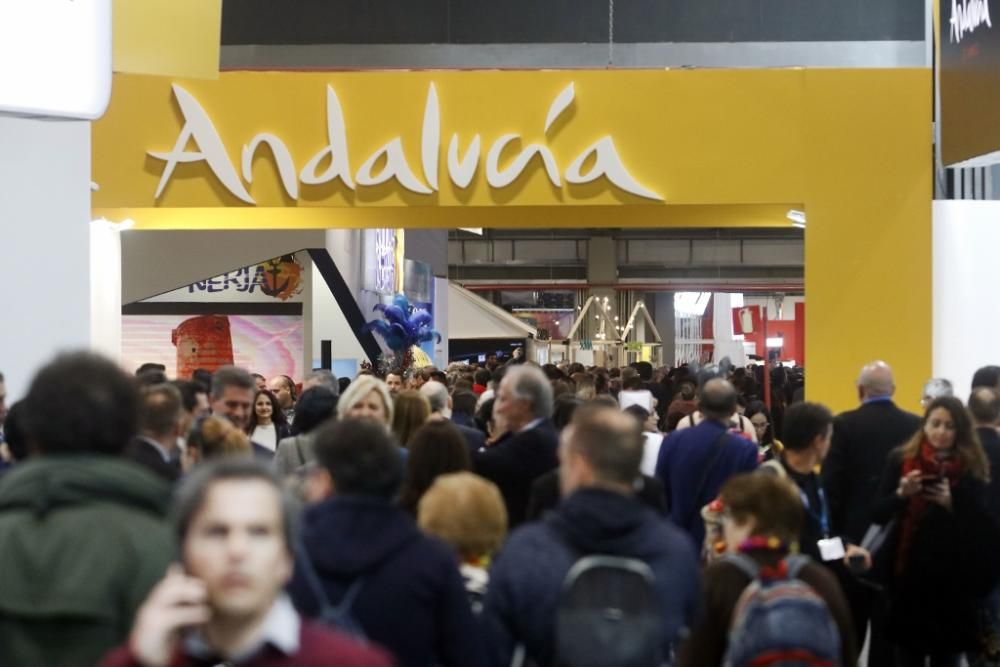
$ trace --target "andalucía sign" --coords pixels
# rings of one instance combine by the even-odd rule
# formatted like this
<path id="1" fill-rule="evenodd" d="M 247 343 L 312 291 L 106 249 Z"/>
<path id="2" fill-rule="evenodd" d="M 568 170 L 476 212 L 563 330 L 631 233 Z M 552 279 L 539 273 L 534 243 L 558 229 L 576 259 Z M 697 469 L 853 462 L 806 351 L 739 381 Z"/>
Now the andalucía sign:
<path id="1" fill-rule="evenodd" d="M 995 121 L 1000 115 L 1000 26 L 994 27 L 991 15 L 991 0 L 940 0 L 939 33 L 940 52 L 941 136 L 941 152 L 944 165 L 952 165 L 1000 151 L 1000 125 Z"/>
<path id="2" fill-rule="evenodd" d="M 159 201 L 179 164 L 204 162 L 217 180 L 233 195 L 247 204 L 257 204 L 248 187 L 253 183 L 253 162 L 259 148 L 266 144 L 270 150 L 284 191 L 293 201 L 299 199 L 301 186 L 316 186 L 338 181 L 351 190 L 381 185 L 393 180 L 410 192 L 419 195 L 430 195 L 439 190 L 440 164 L 442 142 L 441 111 L 435 83 L 430 83 L 427 91 L 422 128 L 419 175 L 404 150 L 401 137 L 397 136 L 366 157 L 356 169 L 352 165 L 344 112 L 336 91 L 330 84 L 326 88 L 326 146 L 314 154 L 299 169 L 284 140 L 272 133 L 259 132 L 241 147 L 239 165 L 233 164 L 210 116 L 194 96 L 177 83 L 171 89 L 185 123 L 170 151 L 148 151 L 150 156 L 164 163 L 155 197 Z M 621 191 L 655 201 L 664 201 L 661 195 L 641 185 L 628 171 L 611 135 L 603 136 L 581 150 L 569 164 L 560 165 L 548 145 L 535 142 L 516 150 L 522 136 L 515 132 L 484 139 L 481 133 L 474 134 L 463 151 L 458 132 L 452 134 L 448 143 L 445 175 L 458 188 L 467 188 L 477 173 L 486 141 L 492 141 L 485 155 L 485 178 L 490 188 L 501 190 L 514 184 L 534 161 L 539 161 L 551 185 L 562 189 L 564 180 L 569 186 L 586 184 L 604 178 Z M 574 103 L 576 94 L 574 83 L 570 83 L 552 100 L 545 119 L 544 132 L 546 136 Z M 198 150 L 186 149 L 192 140 Z"/>

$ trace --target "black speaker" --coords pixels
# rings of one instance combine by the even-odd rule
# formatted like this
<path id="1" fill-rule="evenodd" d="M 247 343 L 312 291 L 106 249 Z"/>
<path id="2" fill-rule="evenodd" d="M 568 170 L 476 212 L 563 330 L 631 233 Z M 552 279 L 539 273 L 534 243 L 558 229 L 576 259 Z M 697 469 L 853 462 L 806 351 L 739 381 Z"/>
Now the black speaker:
<path id="1" fill-rule="evenodd" d="M 321 340 L 321 368 L 328 370 L 332 370 L 332 340 Z"/>

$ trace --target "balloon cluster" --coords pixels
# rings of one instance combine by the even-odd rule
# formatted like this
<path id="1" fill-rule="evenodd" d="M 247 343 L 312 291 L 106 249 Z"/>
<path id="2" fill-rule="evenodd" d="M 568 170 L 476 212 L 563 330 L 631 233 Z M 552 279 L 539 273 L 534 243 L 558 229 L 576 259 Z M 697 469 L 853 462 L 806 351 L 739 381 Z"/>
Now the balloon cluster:
<path id="1" fill-rule="evenodd" d="M 412 346 L 433 340 L 441 341 L 441 335 L 432 328 L 433 319 L 430 313 L 423 311 L 415 312 L 404 295 L 396 294 L 391 305 L 375 304 L 374 310 L 382 312 L 382 319 L 370 321 L 364 325 L 363 332 L 374 332 L 382 338 L 389 349 L 397 355 L 405 354 Z"/>

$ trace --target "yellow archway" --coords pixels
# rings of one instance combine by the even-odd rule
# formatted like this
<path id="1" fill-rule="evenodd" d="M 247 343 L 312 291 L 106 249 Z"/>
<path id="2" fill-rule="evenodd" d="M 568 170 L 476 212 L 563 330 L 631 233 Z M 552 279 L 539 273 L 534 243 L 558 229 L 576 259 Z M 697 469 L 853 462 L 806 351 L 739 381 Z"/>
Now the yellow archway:
<path id="1" fill-rule="evenodd" d="M 914 405 L 931 368 L 931 74 L 929 70 L 789 70 L 599 71 L 437 71 L 325 73 L 226 73 L 217 81 L 181 81 L 135 76 L 117 76 L 110 111 L 94 128 L 95 213 L 112 219 L 133 218 L 139 229 L 241 229 L 254 228 L 591 226 L 755 227 L 787 225 L 786 211 L 804 206 L 807 212 L 806 257 L 808 395 L 841 410 L 855 404 L 853 382 L 859 366 L 877 356 L 894 364 L 902 403 Z M 473 169 L 461 166 L 477 134 L 481 150 Z M 184 126 L 194 131 L 193 140 L 178 145 Z M 523 171 L 517 169 L 520 152 L 528 156 Z M 449 165 L 452 136 L 458 150 Z"/>

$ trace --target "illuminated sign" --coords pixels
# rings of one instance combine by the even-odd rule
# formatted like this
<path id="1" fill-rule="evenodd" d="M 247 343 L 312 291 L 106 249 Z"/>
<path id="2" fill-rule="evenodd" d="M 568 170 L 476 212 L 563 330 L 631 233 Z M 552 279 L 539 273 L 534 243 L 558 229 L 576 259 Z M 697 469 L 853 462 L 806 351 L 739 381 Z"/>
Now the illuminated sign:
<path id="1" fill-rule="evenodd" d="M 0 6 L 0 111 L 22 115 L 94 119 L 103 115 L 110 97 L 112 71 L 111 0 L 1 0 Z"/>

